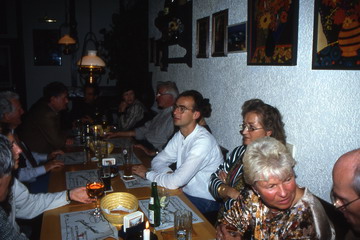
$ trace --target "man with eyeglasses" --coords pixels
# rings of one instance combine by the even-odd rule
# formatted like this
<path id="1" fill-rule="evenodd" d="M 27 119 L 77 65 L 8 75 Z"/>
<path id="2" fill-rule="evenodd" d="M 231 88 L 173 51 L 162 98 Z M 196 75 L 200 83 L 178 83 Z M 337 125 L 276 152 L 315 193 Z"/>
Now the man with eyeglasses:
<path id="1" fill-rule="evenodd" d="M 220 148 L 212 134 L 208 132 L 205 128 L 199 125 L 198 123 L 202 116 L 203 106 L 205 106 L 204 100 L 201 94 L 194 90 L 186 91 L 180 94 L 173 108 L 173 117 L 174 125 L 179 127 L 179 131 L 171 138 L 165 149 L 156 156 L 152 161 L 152 168 L 148 170 L 145 166 L 141 165 L 133 167 L 133 173 L 141 177 L 157 183 L 161 186 L 170 189 L 176 189 L 180 188 L 194 205 L 203 213 L 215 211 L 219 210 L 219 205 L 214 199 L 208 190 L 209 185 L 210 175 L 217 169 L 218 165 L 222 163 L 223 159 Z M 174 172 L 169 166 L 176 162 L 176 169 Z"/>
<path id="2" fill-rule="evenodd" d="M 360 149 L 357 149 L 344 154 L 340 157 L 335 164 L 333 170 L 333 179 L 332 200 L 334 205 L 337 209 L 341 211 L 347 220 L 351 225 L 353 231 L 349 232 L 345 240 L 352 239 L 360 239 Z"/>
<path id="3" fill-rule="evenodd" d="M 147 148 L 142 149 L 150 149 L 154 151 L 162 150 L 162 149 L 174 132 L 174 126 L 172 120 L 172 107 L 178 95 L 178 90 L 176 84 L 173 82 L 167 81 L 169 82 L 162 82 L 158 83 L 157 89 L 156 98 L 157 105 L 160 110 L 155 117 L 151 120 L 145 123 L 144 126 L 136 128 L 134 130 L 109 133 L 107 135 L 108 138 L 123 137 L 134 137 Z"/>

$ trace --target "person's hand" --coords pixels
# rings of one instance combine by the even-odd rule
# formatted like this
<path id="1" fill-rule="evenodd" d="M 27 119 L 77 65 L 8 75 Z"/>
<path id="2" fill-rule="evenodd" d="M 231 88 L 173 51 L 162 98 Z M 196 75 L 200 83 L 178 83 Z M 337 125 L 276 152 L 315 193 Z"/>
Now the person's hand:
<path id="1" fill-rule="evenodd" d="M 121 101 L 118 108 L 118 112 L 121 113 L 125 112 L 125 111 L 128 106 L 128 105 L 125 101 Z"/>
<path id="2" fill-rule="evenodd" d="M 115 138 L 117 136 L 117 132 L 107 132 L 105 136 L 104 135 L 105 139 Z"/>
<path id="3" fill-rule="evenodd" d="M 223 224 L 221 224 L 217 226 L 216 237 L 217 240 L 240 240 L 242 239 L 241 235 L 237 230 L 237 229 L 232 226 Z"/>
<path id="4" fill-rule="evenodd" d="M 221 170 L 220 172 L 219 170 L 218 178 L 225 184 L 227 184 L 226 180 L 227 176 L 227 173 L 226 172 Z"/>
<path id="5" fill-rule="evenodd" d="M 65 153 L 61 150 L 57 150 L 55 151 L 54 151 L 48 154 L 47 158 L 48 160 L 52 160 L 55 159 L 58 155 L 62 155 Z"/>
<path id="6" fill-rule="evenodd" d="M 44 169 L 45 167 L 46 172 L 50 171 L 55 168 L 59 168 L 64 166 L 64 163 L 61 161 L 57 160 L 53 160 L 51 161 L 50 161 L 44 164 Z"/>
<path id="7" fill-rule="evenodd" d="M 136 165 L 132 167 L 132 173 L 137 175 L 145 179 L 146 179 L 146 176 L 145 176 L 148 169 L 143 165 Z"/>
<path id="8" fill-rule="evenodd" d="M 156 151 L 154 150 L 150 150 L 141 144 L 134 144 L 133 147 L 138 148 L 142 150 L 149 156 L 156 156 Z"/>
<path id="9" fill-rule="evenodd" d="M 77 201 L 83 203 L 91 203 L 92 201 L 87 194 L 86 189 L 86 187 L 81 187 L 77 188 L 70 190 L 70 196 L 71 200 Z"/>
<path id="10" fill-rule="evenodd" d="M 72 138 L 67 138 L 65 144 L 65 145 L 69 146 L 67 145 L 73 145 L 74 143 L 74 139 Z"/>

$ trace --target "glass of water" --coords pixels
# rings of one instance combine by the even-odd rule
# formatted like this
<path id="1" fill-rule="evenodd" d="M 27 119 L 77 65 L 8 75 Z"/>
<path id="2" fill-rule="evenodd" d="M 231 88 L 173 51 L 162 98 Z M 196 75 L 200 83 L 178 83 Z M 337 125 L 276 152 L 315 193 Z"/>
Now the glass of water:
<path id="1" fill-rule="evenodd" d="M 192 234 L 192 212 L 185 209 L 180 209 L 182 210 L 177 210 L 174 214 L 174 226 L 175 236 L 177 240 L 191 240 Z"/>

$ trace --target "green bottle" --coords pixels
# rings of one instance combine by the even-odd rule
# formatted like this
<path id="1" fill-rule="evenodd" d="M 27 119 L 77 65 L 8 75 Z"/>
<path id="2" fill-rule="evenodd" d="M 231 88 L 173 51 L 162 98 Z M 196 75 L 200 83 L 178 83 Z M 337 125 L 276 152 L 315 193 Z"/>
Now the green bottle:
<path id="1" fill-rule="evenodd" d="M 151 195 L 149 203 L 149 220 L 150 224 L 152 227 L 156 227 L 160 225 L 160 203 L 157 190 L 157 183 L 153 181 L 151 187 L 152 185 Z"/>

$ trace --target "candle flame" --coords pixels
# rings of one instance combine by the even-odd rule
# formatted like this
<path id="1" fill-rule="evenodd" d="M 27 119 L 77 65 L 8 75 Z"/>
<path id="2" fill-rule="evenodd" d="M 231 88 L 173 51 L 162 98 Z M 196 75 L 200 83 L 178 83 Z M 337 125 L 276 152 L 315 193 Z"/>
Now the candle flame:
<path id="1" fill-rule="evenodd" d="M 149 229 L 149 223 L 150 222 L 146 221 L 146 229 Z"/>

